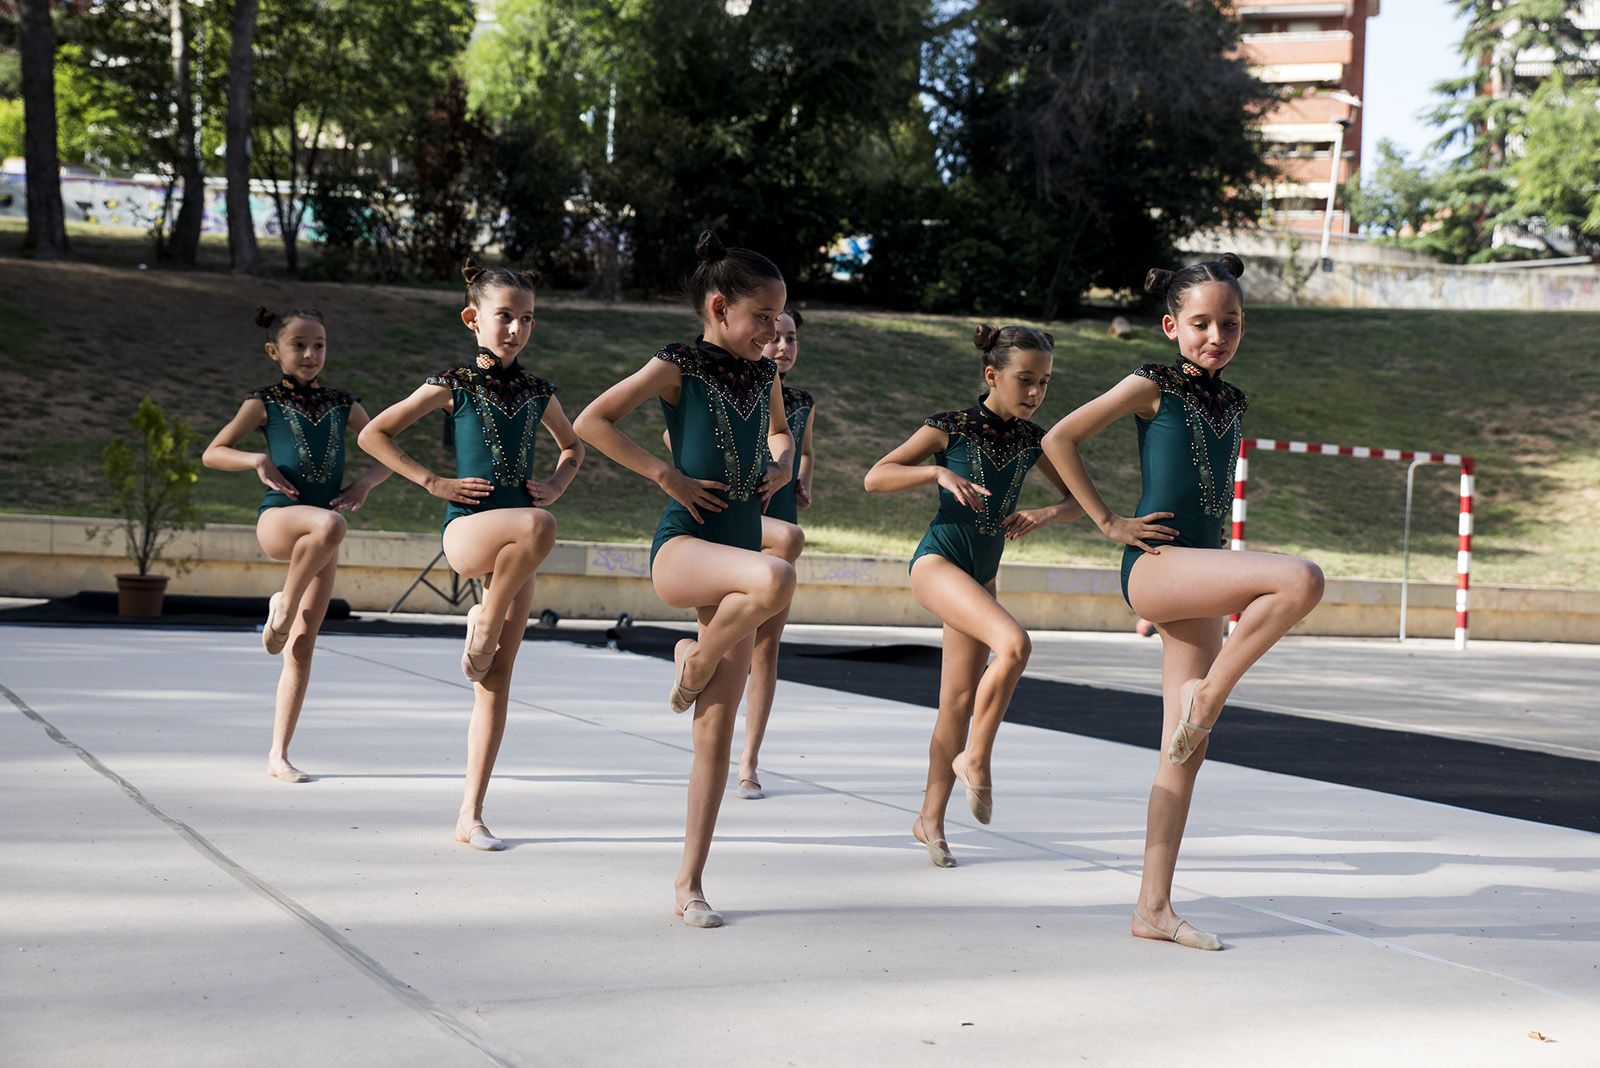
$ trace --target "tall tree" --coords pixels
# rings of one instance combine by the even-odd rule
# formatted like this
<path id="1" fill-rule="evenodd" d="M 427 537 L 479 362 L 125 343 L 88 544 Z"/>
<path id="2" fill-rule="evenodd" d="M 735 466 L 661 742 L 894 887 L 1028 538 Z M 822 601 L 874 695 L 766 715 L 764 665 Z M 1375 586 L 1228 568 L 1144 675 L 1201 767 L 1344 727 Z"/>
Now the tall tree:
<path id="1" fill-rule="evenodd" d="M 230 255 L 233 271 L 261 276 L 269 273 L 256 241 L 250 202 L 253 47 L 257 16 L 257 0 L 235 0 L 231 37 L 227 101 L 225 173 L 227 182 L 226 199 Z"/>
<path id="2" fill-rule="evenodd" d="M 26 185 L 28 220 L 24 249 L 43 259 L 63 258 L 69 254 L 60 184 L 55 95 L 55 35 L 49 0 L 22 0 L 20 50 L 25 120 Z"/>
<path id="3" fill-rule="evenodd" d="M 1435 83 L 1434 92 L 1443 98 L 1429 117 L 1442 130 L 1437 148 L 1462 150 L 1479 167 L 1495 167 L 1505 161 L 1508 141 L 1516 136 L 1533 86 L 1519 83 L 1515 68 L 1517 56 L 1529 50 L 1547 54 L 1554 70 L 1578 77 L 1595 74 L 1586 50 L 1596 41 L 1596 33 L 1577 24 L 1576 5 L 1569 0 L 1450 0 L 1454 10 L 1466 22 L 1456 50 L 1469 67 L 1463 75 Z"/>
<path id="4" fill-rule="evenodd" d="M 696 232 L 709 224 L 772 255 L 793 284 L 825 284 L 831 271 L 825 248 L 867 225 L 863 207 L 888 201 L 870 194 L 910 163 L 897 158 L 898 140 L 916 125 L 916 78 L 927 0 L 760 0 L 744 5 L 682 0 L 504 0 L 498 6 L 499 30 L 476 41 L 468 64 L 474 95 L 501 125 L 501 142 L 545 163 L 549 176 L 573 183 L 564 191 L 512 169 L 508 192 L 571 205 L 569 228 L 542 236 L 580 248 L 598 282 L 606 276 L 615 251 L 626 254 L 632 284 L 662 290 L 678 283 Z"/>
<path id="5" fill-rule="evenodd" d="M 171 231 L 169 255 L 179 263 L 193 264 L 197 257 L 204 216 L 204 176 L 200 153 L 200 128 L 194 100 L 194 81 L 192 73 L 193 31 L 186 14 L 187 0 L 168 0 L 169 32 L 173 95 L 174 148 L 177 176 L 182 185 L 182 202 Z"/>
<path id="6" fill-rule="evenodd" d="M 1571 85 L 1565 77 L 1555 74 L 1531 96 L 1523 123 L 1520 147 L 1505 166 L 1511 192 L 1510 202 L 1496 219 L 1538 239 L 1550 255 L 1600 254 L 1600 88 Z"/>
<path id="7" fill-rule="evenodd" d="M 1251 119 L 1272 97 L 1236 56 L 1238 26 L 1219 0 L 1142 0 L 1138 3 L 1084 3 L 1079 0 L 980 0 L 941 27 L 925 72 L 923 90 L 933 101 L 941 165 L 948 176 L 938 228 L 901 228 L 901 241 L 937 247 L 934 255 L 917 248 L 912 257 L 932 266 L 918 294 L 925 305 L 956 309 L 1016 309 L 1056 318 L 1092 286 L 1136 289 L 1147 267 L 1171 260 L 1173 242 L 1200 229 L 1246 217 L 1262 162 Z M 873 263 L 901 248 L 875 245 Z"/>
<path id="8" fill-rule="evenodd" d="M 253 127 L 256 174 L 271 181 L 275 215 L 290 271 L 298 270 L 298 246 L 311 199 L 334 157 L 345 174 L 362 165 L 375 170 L 404 153 L 418 119 L 448 89 L 450 68 L 471 33 L 475 18 L 471 0 L 347 0 L 334 6 L 315 0 L 274 0 L 264 11 L 259 36 L 263 62 L 256 83 Z"/>

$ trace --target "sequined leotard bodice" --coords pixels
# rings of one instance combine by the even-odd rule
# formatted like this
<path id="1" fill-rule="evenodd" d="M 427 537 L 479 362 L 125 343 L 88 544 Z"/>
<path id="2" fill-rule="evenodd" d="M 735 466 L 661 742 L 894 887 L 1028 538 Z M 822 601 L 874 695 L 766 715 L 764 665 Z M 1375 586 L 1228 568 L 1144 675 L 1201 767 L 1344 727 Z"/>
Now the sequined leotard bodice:
<path id="1" fill-rule="evenodd" d="M 1134 515 L 1171 511 L 1172 518 L 1160 522 L 1180 532 L 1171 544 L 1184 547 L 1220 549 L 1224 521 L 1229 517 L 1233 498 L 1235 466 L 1242 434 L 1242 419 L 1249 403 L 1244 393 L 1180 356 L 1176 365 L 1147 364 L 1132 373 L 1154 381 L 1161 389 L 1160 406 L 1153 420 L 1137 419 L 1143 489 Z M 1130 545 L 1124 549 L 1121 571 L 1123 596 L 1128 599 L 1128 575 L 1144 551 Z"/>
<path id="2" fill-rule="evenodd" d="M 275 489 L 267 491 L 257 511 L 298 504 L 328 509 L 341 490 L 345 457 L 345 434 L 351 408 L 359 399 L 347 391 L 325 388 L 315 381 L 308 385 L 286 375 L 279 383 L 251 391 L 248 396 L 262 401 L 267 414 L 262 428 L 272 462 L 300 494 L 293 499 Z"/>
<path id="3" fill-rule="evenodd" d="M 471 365 L 447 369 L 425 379 L 426 384 L 444 386 L 452 391 L 453 407 L 451 418 L 453 424 L 457 478 L 478 477 L 494 484 L 490 495 L 474 506 L 448 502 L 441 530 L 458 517 L 492 509 L 535 506 L 524 484 L 532 477 L 538 428 L 556 386 L 525 371 L 517 361 L 506 367 L 491 353 L 482 349 Z"/>
<path id="4" fill-rule="evenodd" d="M 728 504 L 721 512 L 701 511 L 705 522 L 697 523 L 682 504 L 669 499 L 653 539 L 651 561 L 670 538 L 686 535 L 755 551 L 760 551 L 762 502 L 757 491 L 771 458 L 767 441 L 770 430 L 771 388 L 777 369 L 772 359 L 744 360 L 699 337 L 693 345 L 673 344 L 658 352 L 655 357 L 673 364 L 680 371 L 681 387 L 677 405 L 661 402 L 669 433 L 674 465 L 689 478 L 719 481 L 731 487 L 726 493 L 716 491 Z"/>
<path id="5" fill-rule="evenodd" d="M 1045 431 L 1036 424 L 1021 418 L 1001 419 L 980 402 L 971 408 L 932 415 L 924 423 L 948 433 L 947 447 L 935 455 L 935 462 L 990 491 L 981 514 L 963 504 L 940 486 L 938 511 L 912 557 L 912 565 L 923 555 L 933 554 L 949 559 L 983 585 L 996 577 L 1005 542 L 1004 519 L 1014 511 L 1024 480 L 1042 453 L 1041 444 Z"/>
<path id="6" fill-rule="evenodd" d="M 807 391 L 783 385 L 782 392 L 786 420 L 794 441 L 792 479 L 771 496 L 765 515 L 791 523 L 798 523 L 798 507 L 796 495 L 806 428 L 813 406 L 813 398 Z"/>

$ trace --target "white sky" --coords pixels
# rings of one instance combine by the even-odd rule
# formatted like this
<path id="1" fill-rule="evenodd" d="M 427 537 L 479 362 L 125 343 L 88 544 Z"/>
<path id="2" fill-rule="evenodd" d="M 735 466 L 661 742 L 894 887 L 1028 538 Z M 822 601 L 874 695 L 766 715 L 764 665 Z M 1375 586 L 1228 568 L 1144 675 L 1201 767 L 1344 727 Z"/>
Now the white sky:
<path id="1" fill-rule="evenodd" d="M 1456 75 L 1465 68 L 1455 49 L 1461 33 L 1448 0 L 1381 0 L 1381 14 L 1369 20 L 1363 99 L 1363 160 L 1375 160 L 1378 141 L 1387 136 L 1413 155 L 1420 154 L 1437 135 L 1437 131 L 1417 115 L 1435 100 L 1430 88 L 1435 81 Z"/>

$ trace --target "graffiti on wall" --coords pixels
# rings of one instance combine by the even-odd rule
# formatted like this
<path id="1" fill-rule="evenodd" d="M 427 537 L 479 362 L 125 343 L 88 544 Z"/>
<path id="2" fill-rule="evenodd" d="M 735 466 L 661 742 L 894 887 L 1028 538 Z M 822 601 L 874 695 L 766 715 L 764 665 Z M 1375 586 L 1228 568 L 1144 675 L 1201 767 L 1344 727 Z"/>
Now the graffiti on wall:
<path id="1" fill-rule="evenodd" d="M 166 213 L 169 183 L 156 175 L 117 178 L 94 175 L 63 174 L 61 183 L 63 206 L 67 221 L 99 225 L 153 229 Z M 206 181 L 202 232 L 221 234 L 227 233 L 226 181 L 219 179 Z M 253 181 L 250 197 L 250 209 L 255 231 L 259 237 L 277 237 L 280 229 L 269 188 Z M 0 217 L 27 218 L 25 176 L 20 173 L 0 173 Z M 315 241 L 321 237 L 307 210 L 301 236 Z M 180 199 L 174 191 L 172 209 L 176 210 Z"/>

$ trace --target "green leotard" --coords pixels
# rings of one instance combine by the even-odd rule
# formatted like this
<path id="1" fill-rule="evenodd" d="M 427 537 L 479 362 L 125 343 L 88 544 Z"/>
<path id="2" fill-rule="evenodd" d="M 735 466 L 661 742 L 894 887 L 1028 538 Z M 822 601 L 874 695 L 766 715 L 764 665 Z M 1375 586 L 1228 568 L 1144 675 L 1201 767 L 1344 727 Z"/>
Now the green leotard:
<path id="1" fill-rule="evenodd" d="M 1249 403 L 1244 393 L 1180 356 L 1176 365 L 1147 364 L 1132 373 L 1156 382 L 1162 391 L 1159 410 L 1153 420 L 1136 419 L 1142 475 L 1142 492 L 1134 515 L 1171 511 L 1173 517 L 1159 522 L 1180 532 L 1170 545 L 1215 549 L 1222 547 L 1223 525 L 1232 507 L 1235 468 L 1242 432 L 1242 419 Z M 1144 551 L 1129 545 L 1124 550 L 1121 568 L 1121 589 L 1127 602 L 1129 575 Z"/>
<path id="2" fill-rule="evenodd" d="M 935 455 L 935 462 L 990 491 L 983 513 L 973 511 L 940 486 L 938 511 L 913 554 L 911 564 L 929 553 L 945 558 L 985 585 L 996 576 L 1005 545 L 1004 519 L 1014 511 L 1024 479 L 1041 454 L 1043 427 L 1021 418 L 1001 419 L 980 402 L 967 410 L 939 413 L 924 422 L 949 434 L 946 448 Z"/>
<path id="3" fill-rule="evenodd" d="M 327 509 L 341 490 L 345 456 L 345 436 L 350 410 L 360 399 L 345 391 L 324 388 L 316 381 L 307 386 L 287 375 L 279 383 L 251 391 L 247 396 L 263 401 L 267 416 L 262 428 L 273 464 L 300 493 L 295 499 L 275 490 L 267 490 L 258 509 L 258 515 L 270 508 L 301 504 Z"/>
<path id="4" fill-rule="evenodd" d="M 785 385 L 781 388 L 786 418 L 794 443 L 792 479 L 770 497 L 765 515 L 787 522 L 798 524 L 798 507 L 796 493 L 800 472 L 802 448 L 808 419 L 813 407 L 813 397 L 806 391 Z"/>
<path id="5" fill-rule="evenodd" d="M 762 502 L 757 489 L 772 458 L 768 446 L 771 386 L 776 376 L 776 364 L 768 357 L 753 361 L 738 357 L 698 337 L 693 345 L 673 344 L 656 353 L 656 358 L 676 365 L 682 378 L 678 404 L 661 403 L 670 435 L 674 466 L 687 477 L 726 483 L 730 491 L 713 491 L 728 504 L 722 512 L 701 511 L 705 523 L 697 523 L 684 506 L 669 498 L 653 539 L 650 557 L 652 564 L 662 545 L 681 534 L 754 551 L 760 551 Z"/>
<path id="6" fill-rule="evenodd" d="M 544 411 L 557 388 L 549 382 L 525 372 L 518 361 L 504 367 L 489 350 L 480 349 L 471 366 L 458 366 L 426 377 L 425 384 L 444 386 L 452 391 L 456 478 L 478 477 L 494 483 L 490 495 L 474 506 L 448 501 L 440 532 L 455 518 L 489 510 L 535 506 L 524 483 L 532 477 L 537 435 Z"/>

